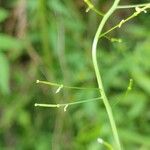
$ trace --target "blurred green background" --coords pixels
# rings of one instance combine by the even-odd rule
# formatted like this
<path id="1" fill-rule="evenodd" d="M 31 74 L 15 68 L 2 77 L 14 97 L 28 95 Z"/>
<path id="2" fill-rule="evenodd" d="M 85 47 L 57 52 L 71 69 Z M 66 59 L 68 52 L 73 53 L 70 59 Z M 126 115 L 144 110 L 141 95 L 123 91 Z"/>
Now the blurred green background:
<path id="1" fill-rule="evenodd" d="M 66 84 L 66 85 L 86 87 L 97 87 L 91 56 L 91 47 L 93 38 L 101 18 L 91 11 L 87 13 L 85 11 L 87 7 L 82 0 L 1 0 L 0 3 L 0 150 L 93 150 L 106 149 L 102 145 L 97 142 L 97 138 L 101 138 L 106 141 L 112 144 L 114 142 L 107 115 L 103 104 L 101 100 L 94 102 L 86 103 L 78 105 L 69 106 L 66 112 L 61 108 L 44 108 L 34 107 L 34 103 L 61 103 L 78 101 L 95 97 L 99 97 L 99 93 L 95 90 L 75 90 L 63 89 L 60 93 L 55 94 L 56 88 L 43 85 L 36 84 L 36 79 Z M 114 115 L 123 147 L 127 150 L 150 150 L 150 144 L 150 60 L 150 14 L 147 12 L 140 15 L 118 29 L 110 33 L 109 36 L 122 39 L 122 43 L 112 42 L 105 38 L 101 39 L 98 46 L 98 60 L 101 71 L 105 89 L 114 113 Z M 123 19 L 131 15 L 135 10 L 129 10 L 123 9 L 116 11 L 107 23 L 104 29 L 106 31 L 118 23 Z M 111 6 L 112 0 L 92 0 L 96 7 L 104 12 Z M 133 79 L 133 86 L 131 91 L 125 97 L 125 94 L 131 78 Z M 137 4 L 136 0 L 121 1 L 121 4 Z M 138 3 L 148 2 L 148 0 L 139 0 Z"/>

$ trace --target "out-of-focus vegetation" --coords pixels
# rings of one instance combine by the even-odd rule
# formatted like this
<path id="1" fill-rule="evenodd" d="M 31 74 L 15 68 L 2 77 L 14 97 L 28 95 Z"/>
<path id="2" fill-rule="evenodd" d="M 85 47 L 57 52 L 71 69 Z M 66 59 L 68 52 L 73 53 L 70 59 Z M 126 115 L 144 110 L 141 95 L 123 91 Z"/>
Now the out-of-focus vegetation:
<path id="1" fill-rule="evenodd" d="M 105 149 L 102 145 L 97 142 L 97 138 L 101 138 L 109 143 L 113 142 L 112 134 L 105 109 L 101 100 L 68 107 L 66 113 L 63 109 L 53 108 L 38 108 L 34 107 L 34 103 L 63 103 L 98 97 L 99 93 L 95 90 L 75 90 L 63 89 L 59 94 L 55 94 L 56 88 L 43 85 L 35 85 L 37 79 L 55 82 L 73 86 L 90 87 L 97 87 L 94 71 L 91 58 L 91 45 L 96 29 L 101 18 L 91 11 L 85 14 L 86 6 L 82 0 L 11 0 L 2 0 L 0 3 L 0 97 L 0 150 L 27 150 L 46 150 L 50 149 L 57 150 L 94 150 Z M 99 42 L 98 49 L 98 59 L 106 92 L 109 98 L 114 114 L 120 138 L 124 149 L 129 150 L 150 150 L 150 100 L 150 60 L 150 16 L 149 11 L 146 14 L 142 13 L 141 15 L 109 34 L 110 37 L 121 38 L 123 42 L 111 42 L 104 38 Z M 129 10 L 124 9 L 116 11 L 110 19 L 105 28 L 106 31 L 125 18 L 131 15 L 135 10 Z M 97 8 L 105 12 L 111 6 L 112 1 L 95 0 L 93 2 Z M 132 90 L 125 94 L 129 83 L 129 79 L 133 79 L 133 85 Z M 123 4 L 133 4 L 138 1 L 131 1 L 127 0 L 120 3 Z M 139 0 L 138 3 L 148 2 L 148 0 Z"/>

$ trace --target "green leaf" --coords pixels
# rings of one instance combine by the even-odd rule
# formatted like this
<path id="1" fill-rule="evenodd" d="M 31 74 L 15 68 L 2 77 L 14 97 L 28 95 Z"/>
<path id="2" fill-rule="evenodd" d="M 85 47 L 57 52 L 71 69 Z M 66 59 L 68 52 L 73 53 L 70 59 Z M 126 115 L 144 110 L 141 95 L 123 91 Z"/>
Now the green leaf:
<path id="1" fill-rule="evenodd" d="M 2 94 L 9 94 L 10 89 L 9 88 L 9 64 L 8 60 L 5 55 L 4 56 L 1 52 L 0 55 L 0 90 Z"/>
<path id="2" fill-rule="evenodd" d="M 0 22 L 2 22 L 8 17 L 8 13 L 5 9 L 1 8 L 0 9 Z"/>
<path id="3" fill-rule="evenodd" d="M 21 49 L 22 48 L 22 44 L 20 40 L 10 36 L 4 34 L 0 34 L 0 50 L 16 49 Z"/>

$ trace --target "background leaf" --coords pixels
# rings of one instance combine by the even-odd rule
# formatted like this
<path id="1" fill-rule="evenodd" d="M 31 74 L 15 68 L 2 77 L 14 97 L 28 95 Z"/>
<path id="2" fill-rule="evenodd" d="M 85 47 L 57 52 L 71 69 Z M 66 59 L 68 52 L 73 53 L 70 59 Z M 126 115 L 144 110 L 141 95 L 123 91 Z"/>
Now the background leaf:
<path id="1" fill-rule="evenodd" d="M 16 49 L 21 49 L 22 47 L 23 46 L 21 41 L 20 40 L 10 36 L 4 34 L 0 34 L 0 50 L 4 50 L 7 51 L 5 50 Z"/>
<path id="2" fill-rule="evenodd" d="M 2 90 L 0 90 L 2 94 L 8 94 L 10 92 L 9 81 L 9 63 L 7 58 L 4 54 L 0 53 L 0 89 Z"/>
<path id="3" fill-rule="evenodd" d="M 0 8 L 0 22 L 2 22 L 7 18 L 9 13 L 7 12 L 9 11 L 4 10 L 6 9 Z"/>

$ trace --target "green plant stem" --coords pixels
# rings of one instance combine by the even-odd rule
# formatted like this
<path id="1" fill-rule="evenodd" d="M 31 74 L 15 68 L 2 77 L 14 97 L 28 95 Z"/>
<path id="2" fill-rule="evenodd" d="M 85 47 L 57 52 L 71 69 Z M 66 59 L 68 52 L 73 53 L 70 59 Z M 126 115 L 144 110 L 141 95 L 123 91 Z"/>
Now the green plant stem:
<path id="1" fill-rule="evenodd" d="M 69 86 L 61 84 L 50 82 L 37 80 L 36 83 L 44 84 L 57 87 L 61 87 L 62 85 L 62 88 L 65 88 L 79 90 L 101 90 L 99 88 L 95 88 L 85 87 L 81 87 Z"/>
<path id="2" fill-rule="evenodd" d="M 92 102 L 103 98 L 99 97 L 96 97 L 98 98 L 94 98 L 86 100 L 82 100 L 70 103 L 60 104 L 43 104 L 35 103 L 36 108 L 37 106 L 42 107 L 65 107 L 66 106 L 79 104 L 88 102 Z"/>
<path id="3" fill-rule="evenodd" d="M 133 85 L 133 79 L 130 79 L 129 82 L 128 86 L 122 99 L 123 100 L 124 100 L 129 93 L 132 89 Z M 118 99 L 113 105 L 112 107 L 117 105 L 121 100 L 121 99 Z"/>
<path id="4" fill-rule="evenodd" d="M 94 11 L 99 15 L 102 16 L 104 16 L 104 13 L 103 13 L 96 9 L 94 5 L 92 4 L 90 0 L 84 0 L 84 1 L 88 6 L 87 10 L 86 11 L 87 13 L 90 9 Z"/>
<path id="5" fill-rule="evenodd" d="M 101 75 L 99 70 L 96 55 L 97 57 L 96 49 L 97 51 L 97 45 L 99 38 L 100 35 L 105 24 L 107 20 L 113 12 L 114 12 L 118 5 L 120 0 L 115 0 L 112 6 L 109 10 L 105 15 L 100 23 L 99 27 L 98 28 L 93 41 L 92 50 L 92 58 L 94 67 L 97 80 L 98 84 L 98 86 L 101 90 L 100 93 L 104 104 L 107 112 L 110 123 L 112 130 L 113 136 L 116 144 L 117 150 L 121 150 L 121 146 L 117 130 L 115 122 L 112 111 L 111 107 L 105 93 L 102 82 Z"/>
<path id="6" fill-rule="evenodd" d="M 109 143 L 104 141 L 103 144 L 103 145 L 109 149 L 109 150 L 113 150 L 112 145 L 111 147 L 111 143 L 110 145 Z"/>
<path id="7" fill-rule="evenodd" d="M 98 15 L 103 16 L 105 15 L 94 7 L 92 10 L 96 12 Z"/>
<path id="8" fill-rule="evenodd" d="M 126 9 L 138 7 L 142 7 L 147 5 L 150 4 L 150 3 L 145 3 L 143 4 L 128 5 L 122 5 L 121 7 L 121 5 L 116 8 L 118 9 Z"/>
<path id="9" fill-rule="evenodd" d="M 100 138 L 97 139 L 98 143 L 102 144 L 109 150 L 113 150 L 113 149 L 112 145 Z"/>
<path id="10" fill-rule="evenodd" d="M 150 3 L 148 3 L 145 7 L 141 8 L 141 11 L 137 12 L 135 12 L 130 16 L 128 18 L 124 19 L 121 25 L 122 25 L 132 19 L 138 15 L 142 12 L 149 8 L 150 8 Z M 110 32 L 117 28 L 118 28 L 122 27 L 120 25 L 120 23 L 119 23 L 107 31 L 101 34 L 99 37 L 100 38 L 104 36 Z"/>

